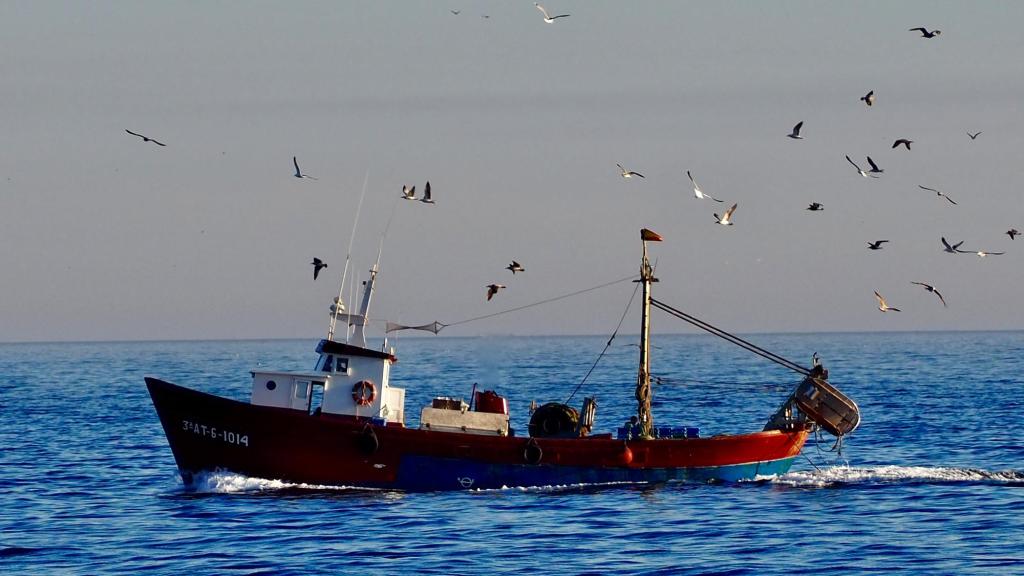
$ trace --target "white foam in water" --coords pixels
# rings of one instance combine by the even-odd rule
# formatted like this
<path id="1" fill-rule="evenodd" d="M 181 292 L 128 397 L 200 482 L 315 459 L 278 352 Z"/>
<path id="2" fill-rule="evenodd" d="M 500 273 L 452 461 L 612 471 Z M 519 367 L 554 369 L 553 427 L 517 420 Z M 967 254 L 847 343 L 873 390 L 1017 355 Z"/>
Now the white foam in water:
<path id="1" fill-rule="evenodd" d="M 813 471 L 791 472 L 779 476 L 760 477 L 756 480 L 769 481 L 779 484 L 801 487 L 822 487 L 831 485 L 876 482 L 898 482 L 917 481 L 940 482 L 985 482 L 996 483 L 1024 481 L 1024 473 L 1010 470 L 993 472 L 979 469 L 946 467 L 903 466 L 858 467 L 836 466 Z"/>
<path id="2" fill-rule="evenodd" d="M 202 472 L 194 476 L 190 489 L 199 492 L 234 494 L 235 493 L 249 493 L 295 489 L 304 490 L 352 490 L 356 488 L 339 486 L 314 485 L 299 483 L 295 483 L 251 477 L 228 472 Z"/>

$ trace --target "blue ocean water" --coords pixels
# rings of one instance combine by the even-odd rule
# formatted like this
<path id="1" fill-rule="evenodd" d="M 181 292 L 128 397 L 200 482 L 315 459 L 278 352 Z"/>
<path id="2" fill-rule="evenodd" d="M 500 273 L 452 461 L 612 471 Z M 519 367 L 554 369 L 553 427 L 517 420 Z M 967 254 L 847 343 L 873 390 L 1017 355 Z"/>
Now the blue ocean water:
<path id="1" fill-rule="evenodd" d="M 829 435 L 809 444 L 788 475 L 739 484 L 575 486 L 436 493 L 407 493 L 296 485 L 229 474 L 208 474 L 196 490 L 183 487 L 142 379 L 146 374 L 240 400 L 248 400 L 250 368 L 310 369 L 315 341 L 0 344 L 0 574 L 478 574 L 548 572 L 572 574 L 816 574 L 821 573 L 1024 574 L 1024 332 L 750 335 L 753 342 L 806 366 L 813 351 L 822 356 L 836 385 L 860 404 L 863 424 L 836 453 Z M 407 388 L 407 418 L 414 426 L 420 408 L 436 395 L 469 395 L 473 382 L 509 397 L 514 427 L 525 433 L 530 401 L 566 401 L 605 346 L 605 337 L 495 338 L 420 338 L 399 340 L 392 384 Z M 699 426 L 703 435 L 757 431 L 798 382 L 797 376 L 706 335 L 658 336 L 652 354 L 656 424 Z M 636 410 L 632 399 L 637 357 L 633 338 L 619 337 L 569 403 L 579 407 L 584 395 L 598 398 L 597 431 L 612 431 Z"/>

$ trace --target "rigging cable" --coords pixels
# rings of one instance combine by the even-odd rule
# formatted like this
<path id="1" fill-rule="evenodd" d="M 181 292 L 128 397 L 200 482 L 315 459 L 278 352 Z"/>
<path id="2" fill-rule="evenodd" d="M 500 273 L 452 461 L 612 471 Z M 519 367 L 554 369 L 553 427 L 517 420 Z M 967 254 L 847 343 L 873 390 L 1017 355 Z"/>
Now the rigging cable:
<path id="1" fill-rule="evenodd" d="M 338 299 L 330 323 L 328 335 L 328 340 L 333 340 L 336 325 L 341 307 L 343 303 L 343 298 L 346 278 L 351 259 L 351 255 L 362 205 L 365 195 L 368 183 L 369 171 L 367 170 L 364 176 L 364 181 L 361 194 L 358 202 L 347 254 L 339 290 Z M 346 341 L 348 338 L 348 334 L 346 334 Z"/>
<path id="2" fill-rule="evenodd" d="M 631 275 L 609 282 L 589 288 L 581 290 L 529 304 L 489 314 L 471 318 L 447 324 L 443 323 L 439 323 L 442 328 L 459 325 L 475 321 L 489 318 L 553 302 L 606 287 L 636 278 L 636 273 Z"/>
<path id="3" fill-rule="evenodd" d="M 806 376 L 812 374 L 810 370 L 741 338 L 696 318 L 688 314 L 652 298 L 651 305 L 708 332 L 775 363 Z"/>
<path id="4" fill-rule="evenodd" d="M 608 349 L 611 345 L 622 325 L 635 297 L 640 286 L 640 283 L 637 283 L 617 326 L 608 340 L 604 348 L 600 353 L 589 370 L 569 396 L 564 403 L 567 404 L 581 388 L 595 369 L 602 358 L 606 353 Z"/>

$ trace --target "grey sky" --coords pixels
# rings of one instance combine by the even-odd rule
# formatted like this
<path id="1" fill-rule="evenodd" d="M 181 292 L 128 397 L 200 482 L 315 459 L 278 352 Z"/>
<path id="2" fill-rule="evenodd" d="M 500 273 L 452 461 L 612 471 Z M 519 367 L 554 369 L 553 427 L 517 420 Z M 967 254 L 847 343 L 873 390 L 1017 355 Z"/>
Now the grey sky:
<path id="1" fill-rule="evenodd" d="M 327 307 L 337 291 L 359 193 L 368 172 L 369 184 L 353 255 L 353 270 L 364 279 L 391 213 L 373 316 L 411 323 L 454 322 L 601 284 L 638 270 L 639 227 L 653 228 L 667 241 L 651 247 L 661 281 L 655 297 L 735 331 L 1020 329 L 1024 238 L 1011 242 L 1004 231 L 1023 227 L 1024 121 L 1024 4 L 1009 2 L 544 2 L 551 11 L 572 14 L 548 26 L 530 2 L 201 2 L 0 2 L 0 119 L 0 341 L 196 338 L 321 337 L 327 326 Z M 555 304 L 448 329 L 444 335 L 611 332 L 633 288 L 627 283 Z M 397 201 L 403 183 L 421 186 L 431 180 L 436 206 Z M 1007 255 L 986 258 L 942 253 L 939 237 Z M 843 157 L 848 154 L 863 166 L 868 154 L 887 172 L 878 180 L 860 178 Z M 727 205 L 694 199 L 685 170 Z M 716 226 L 711 215 L 738 201 L 733 227 Z M 884 315 L 875 308 L 874 289 L 904 312 Z M 933 283 L 949 301 L 948 310 L 911 280 Z M 687 331 L 689 327 L 656 315 L 655 330 Z M 917 25 L 944 31 L 930 41 L 906 30 Z M 319 181 L 292 178 L 291 156 Z M 168 143 L 163 149 L 124 133 L 128 128 Z M 494 281 L 509 287 L 487 303 L 484 286 Z M 644 174 L 646 179 L 622 180 L 615 163 Z M 960 204 L 954 207 L 917 185 L 941 189 Z M 889 148 L 899 136 L 915 140 L 911 152 Z M 312 282 L 313 255 L 331 266 Z M 527 268 L 514 278 L 504 267 L 514 258 Z M 873 88 L 878 102 L 870 109 L 857 99 Z M 805 141 L 784 137 L 802 119 Z M 881 252 L 866 250 L 868 240 L 890 239 Z M 812 200 L 825 204 L 823 213 L 804 210 Z"/>

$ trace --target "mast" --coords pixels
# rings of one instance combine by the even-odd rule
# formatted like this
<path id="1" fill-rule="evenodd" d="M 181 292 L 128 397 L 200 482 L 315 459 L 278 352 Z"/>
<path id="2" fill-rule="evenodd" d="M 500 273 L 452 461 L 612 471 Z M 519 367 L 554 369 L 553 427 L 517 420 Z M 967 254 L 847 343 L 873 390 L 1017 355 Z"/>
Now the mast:
<path id="1" fill-rule="evenodd" d="M 647 254 L 647 241 L 662 241 L 662 236 L 644 227 L 641 231 L 641 238 L 643 246 L 643 253 L 640 278 L 638 281 L 642 283 L 642 309 L 640 355 L 635 396 L 638 402 L 637 414 L 641 438 L 653 438 L 653 417 L 651 413 L 651 394 L 649 365 L 650 343 L 650 324 L 651 284 L 658 281 L 653 275 L 653 270 L 649 262 Z"/>

